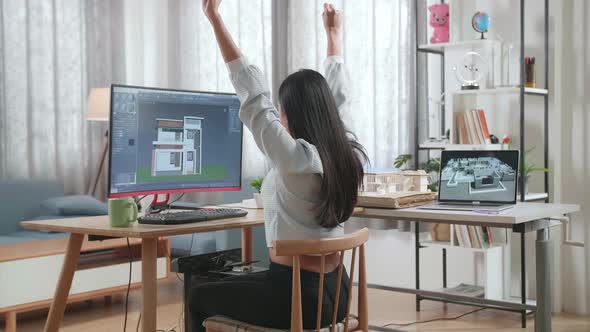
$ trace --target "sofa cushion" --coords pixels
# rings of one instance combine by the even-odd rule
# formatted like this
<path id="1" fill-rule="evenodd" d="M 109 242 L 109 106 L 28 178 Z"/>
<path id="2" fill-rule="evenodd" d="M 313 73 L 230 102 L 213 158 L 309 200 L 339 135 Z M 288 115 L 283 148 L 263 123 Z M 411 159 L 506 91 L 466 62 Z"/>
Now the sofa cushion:
<path id="1" fill-rule="evenodd" d="M 25 238 L 21 237 L 17 237 L 6 235 L 0 235 L 0 245 L 7 244 L 11 244 L 30 241 L 30 239 Z"/>
<path id="2" fill-rule="evenodd" d="M 68 235 L 67 233 L 49 232 L 43 232 L 32 230 L 24 230 L 22 231 L 17 231 L 6 235 L 14 238 L 20 238 L 24 239 L 28 241 L 35 240 L 46 240 L 67 237 Z"/>
<path id="3" fill-rule="evenodd" d="M 108 208 L 106 204 L 90 196 L 84 195 L 74 195 L 72 196 L 65 196 L 50 198 L 41 203 L 42 207 L 49 211 L 54 215 L 67 216 L 87 216 L 108 215 Z"/>

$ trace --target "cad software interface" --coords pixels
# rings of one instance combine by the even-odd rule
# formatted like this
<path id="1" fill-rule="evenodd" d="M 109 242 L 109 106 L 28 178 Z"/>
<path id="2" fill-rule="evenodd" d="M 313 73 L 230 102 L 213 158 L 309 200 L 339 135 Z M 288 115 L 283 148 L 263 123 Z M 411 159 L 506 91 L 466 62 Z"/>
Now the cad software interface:
<path id="1" fill-rule="evenodd" d="M 440 201 L 465 201 L 470 202 L 477 201 L 488 202 L 509 203 L 515 201 L 518 163 L 518 153 L 514 151 L 493 151 L 488 152 L 478 151 L 444 151 L 441 159 L 440 192 Z"/>
<path id="2" fill-rule="evenodd" d="M 120 86 L 113 86 L 111 106 L 110 177 L 110 194 L 117 194 L 138 192 L 229 187 L 239 187 L 241 178 L 241 158 L 242 126 L 239 117 L 239 101 L 236 95 L 174 91 Z"/>

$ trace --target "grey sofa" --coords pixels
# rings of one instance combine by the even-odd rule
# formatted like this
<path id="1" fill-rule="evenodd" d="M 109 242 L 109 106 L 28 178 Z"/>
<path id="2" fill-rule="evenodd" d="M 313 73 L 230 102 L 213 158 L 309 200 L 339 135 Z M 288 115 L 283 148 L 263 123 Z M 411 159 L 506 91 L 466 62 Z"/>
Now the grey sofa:
<path id="1" fill-rule="evenodd" d="M 20 221 L 39 219 L 53 219 L 82 216 L 87 214 L 74 214 L 64 215 L 55 210 L 43 206 L 48 199 L 64 196 L 63 186 L 55 181 L 27 180 L 0 180 L 0 244 L 7 244 L 64 237 L 68 234 L 43 232 L 23 229 L 20 225 Z M 240 230 L 233 230 L 201 234 L 176 236 L 170 238 L 171 251 L 173 256 L 178 256 L 203 253 L 240 247 L 241 243 Z M 237 203 L 252 197 L 254 190 L 248 185 L 249 181 L 245 180 L 241 191 L 229 192 L 224 192 L 222 196 L 222 203 Z M 267 261 L 268 254 L 265 246 L 264 231 L 261 226 L 254 229 L 254 256 L 256 260 Z M 103 213 L 97 213 L 101 211 L 100 206 L 94 206 L 93 215 L 108 213 L 106 204 L 103 203 Z"/>
<path id="2" fill-rule="evenodd" d="M 0 183 L 0 244 L 6 244 L 48 239 L 63 237 L 67 234 L 59 233 L 54 233 L 25 230 L 20 225 L 20 221 L 39 219 L 64 218 L 62 216 L 56 215 L 54 211 L 42 207 L 42 203 L 48 199 L 57 197 L 64 196 L 63 187 L 55 181 L 9 180 L 2 180 Z"/>

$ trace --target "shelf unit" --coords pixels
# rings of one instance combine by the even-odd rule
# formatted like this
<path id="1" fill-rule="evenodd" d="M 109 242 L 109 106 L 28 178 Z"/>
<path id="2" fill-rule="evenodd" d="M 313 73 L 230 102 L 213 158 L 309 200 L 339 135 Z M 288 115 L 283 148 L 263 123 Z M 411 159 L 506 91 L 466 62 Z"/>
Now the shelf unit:
<path id="1" fill-rule="evenodd" d="M 461 90 L 452 92 L 453 94 L 458 95 L 483 95 L 506 94 L 520 94 L 520 87 L 498 87 L 496 88 L 485 89 L 475 90 Z M 548 95 L 548 89 L 525 87 L 524 93 L 527 95 L 535 95 L 544 96 Z"/>
<path id="2" fill-rule="evenodd" d="M 545 88 L 533 88 L 525 87 L 525 68 L 524 64 L 525 52 L 525 0 L 519 0 L 520 48 L 520 82 L 519 86 L 487 88 L 478 90 L 462 90 L 450 92 L 454 95 L 484 95 L 488 98 L 495 97 L 499 98 L 503 95 L 519 95 L 519 111 L 518 115 L 519 123 L 520 174 L 524 171 L 526 145 L 525 140 L 525 98 L 529 96 L 543 99 L 543 146 L 544 150 L 543 165 L 548 168 L 549 158 L 548 153 L 549 139 L 548 126 L 549 112 L 548 108 L 549 96 L 548 84 L 549 80 L 549 0 L 544 0 L 544 41 L 543 50 L 545 58 L 543 72 L 545 84 Z M 415 62 L 417 74 L 421 65 L 420 59 L 430 54 L 439 56 L 441 60 L 441 92 L 445 95 L 445 52 L 449 50 L 499 45 L 503 43 L 493 39 L 456 41 L 437 44 L 420 44 L 420 38 L 419 17 L 421 17 L 419 2 L 424 0 L 415 0 L 416 16 L 415 23 L 416 51 L 417 57 Z M 479 149 L 501 149 L 502 145 L 461 145 L 442 142 L 433 142 L 421 141 L 421 108 L 424 102 L 420 94 L 416 92 L 416 106 L 415 119 L 417 126 L 414 135 L 415 146 L 414 151 L 416 168 L 421 162 L 421 153 L 430 157 L 430 151 L 450 149 L 474 150 Z M 447 287 L 446 283 L 447 275 L 446 271 L 447 251 L 449 247 L 442 243 L 420 241 L 418 226 L 415 231 L 416 289 L 420 289 L 420 276 L 419 263 L 420 249 L 424 247 L 437 247 L 442 250 L 443 270 L 443 287 Z M 520 233 L 520 262 L 521 292 L 520 297 L 508 299 L 523 304 L 537 304 L 526 298 L 526 255 L 524 241 L 524 233 Z M 544 193 L 525 193 L 524 179 L 519 176 L 519 201 L 536 201 L 540 200 L 549 201 L 549 183 L 548 174 L 544 173 Z M 453 127 L 445 124 L 445 104 L 441 108 L 440 126 L 442 134 Z M 442 299 L 421 297 L 416 295 L 416 310 L 420 311 L 420 301 L 424 299 L 449 302 Z M 521 315 L 521 326 L 525 328 L 527 310 L 519 311 Z M 493 306 L 489 306 L 498 309 L 513 311 L 508 308 L 504 309 Z M 419 86 L 420 75 L 415 75 Z M 463 248 L 467 250 L 481 250 L 483 249 Z M 481 307 L 488 307 L 484 303 Z"/>
<path id="3" fill-rule="evenodd" d="M 424 247 L 431 247 L 445 249 L 455 249 L 466 250 L 476 252 L 484 252 L 495 249 L 496 248 L 502 247 L 504 245 L 496 244 L 493 245 L 488 248 L 476 248 L 466 247 L 458 245 L 454 245 L 447 241 L 421 241 L 421 245 Z"/>
<path id="4" fill-rule="evenodd" d="M 431 44 L 422 44 L 417 47 L 420 52 L 431 53 L 441 53 L 449 49 L 471 47 L 479 47 L 499 45 L 502 43 L 498 40 L 490 39 L 476 39 L 472 40 L 468 40 L 456 42 L 452 42 Z"/>

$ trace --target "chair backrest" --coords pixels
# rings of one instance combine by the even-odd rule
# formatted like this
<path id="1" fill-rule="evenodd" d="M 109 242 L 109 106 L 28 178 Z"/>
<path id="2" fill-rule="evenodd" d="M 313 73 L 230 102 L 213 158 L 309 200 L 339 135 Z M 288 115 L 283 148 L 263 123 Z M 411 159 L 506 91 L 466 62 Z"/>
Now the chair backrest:
<path id="1" fill-rule="evenodd" d="M 344 324 L 344 332 L 348 332 L 350 310 L 352 297 L 352 289 L 354 278 L 357 249 L 359 258 L 358 263 L 359 267 L 358 276 L 358 329 L 368 332 L 368 317 L 365 254 L 364 245 L 370 236 L 367 227 L 342 237 L 312 240 L 290 240 L 274 241 L 274 248 L 277 256 L 293 256 L 292 304 L 291 331 L 298 332 L 303 331 L 301 295 L 300 266 L 300 255 L 321 255 L 321 261 L 319 285 L 316 331 L 321 329 L 321 315 L 325 267 L 325 256 L 334 253 L 340 252 L 335 300 L 331 324 L 331 332 L 336 330 L 342 276 L 344 255 L 347 250 L 352 250 L 348 291 L 348 300 L 346 306 L 346 316 Z"/>

